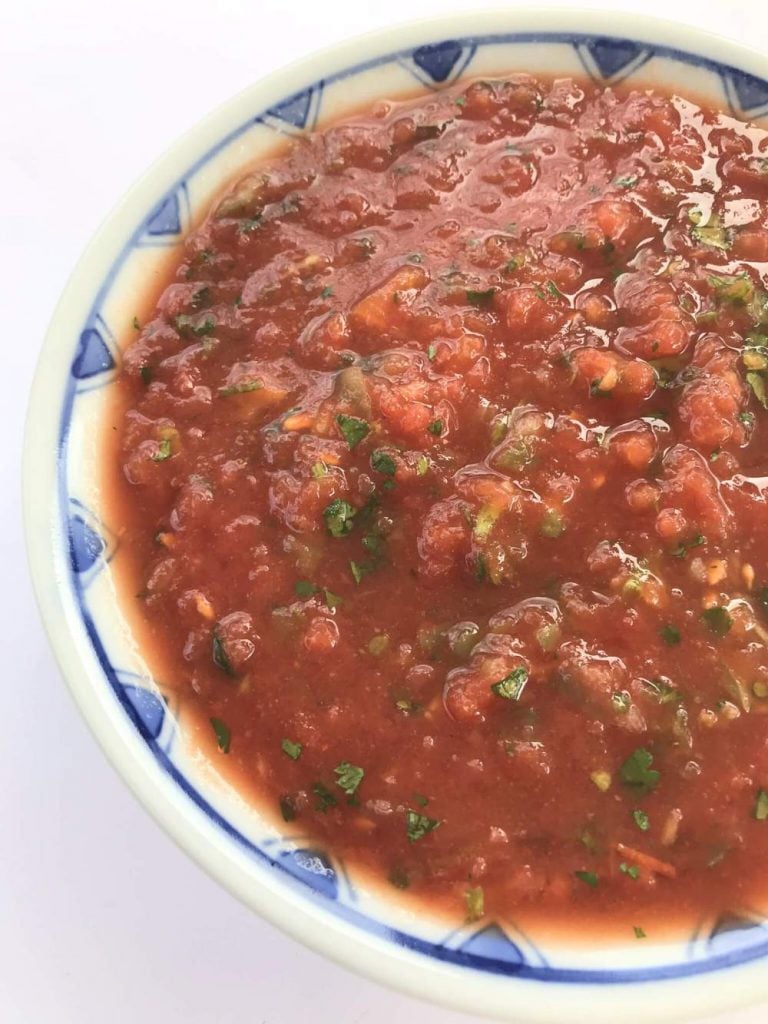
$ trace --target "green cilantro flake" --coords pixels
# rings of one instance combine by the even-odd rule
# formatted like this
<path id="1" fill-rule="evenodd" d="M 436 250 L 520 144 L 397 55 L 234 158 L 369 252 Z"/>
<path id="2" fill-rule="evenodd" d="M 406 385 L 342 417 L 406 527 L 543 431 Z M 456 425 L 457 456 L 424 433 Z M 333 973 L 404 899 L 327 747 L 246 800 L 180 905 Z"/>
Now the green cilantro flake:
<path id="1" fill-rule="evenodd" d="M 768 820 L 768 792 L 763 789 L 759 789 L 756 798 L 753 814 L 754 818 L 759 821 L 763 821 Z"/>
<path id="2" fill-rule="evenodd" d="M 217 668 L 218 668 L 227 675 L 231 677 L 235 677 L 235 672 L 228 658 L 224 644 L 218 632 L 214 631 L 212 638 L 212 659 Z"/>
<path id="3" fill-rule="evenodd" d="M 625 760 L 620 769 L 620 774 L 623 782 L 640 792 L 648 792 L 654 789 L 660 780 L 660 773 L 651 767 L 653 760 L 653 755 L 644 748 L 638 748 Z"/>
<path id="4" fill-rule="evenodd" d="M 344 599 L 327 588 L 324 588 L 324 595 L 326 604 L 330 610 L 334 610 L 343 604 Z"/>
<path id="5" fill-rule="evenodd" d="M 297 815 L 295 804 L 293 798 L 288 795 L 283 795 L 278 799 L 282 817 L 285 822 L 294 821 Z"/>
<path id="6" fill-rule="evenodd" d="M 263 388 L 265 383 L 260 379 L 254 379 L 252 380 L 247 380 L 231 385 L 219 388 L 218 393 L 220 397 L 226 397 L 254 392 Z"/>
<path id="7" fill-rule="evenodd" d="M 327 299 L 333 295 L 333 288 L 330 286 L 325 286 L 320 293 L 320 299 Z"/>
<path id="8" fill-rule="evenodd" d="M 613 183 L 616 187 L 628 189 L 632 189 L 638 184 L 639 178 L 636 176 L 627 176 L 614 179 Z"/>
<path id="9" fill-rule="evenodd" d="M 353 450 L 370 432 L 370 425 L 364 420 L 343 414 L 337 414 L 336 421 L 342 434 L 350 449 Z"/>
<path id="10" fill-rule="evenodd" d="M 529 677 L 527 671 L 523 666 L 519 666 L 497 683 L 491 685 L 491 690 L 497 695 L 508 700 L 519 700 L 527 683 Z"/>
<path id="11" fill-rule="evenodd" d="M 348 535 L 353 529 L 353 519 L 357 511 L 350 503 L 342 499 L 335 499 L 323 510 L 323 516 L 329 533 L 334 537 L 339 538 Z"/>
<path id="12" fill-rule="evenodd" d="M 294 742 L 286 738 L 281 741 L 281 749 L 287 756 L 293 760 L 298 760 L 302 752 L 303 746 L 300 742 Z"/>
<path id="13" fill-rule="evenodd" d="M 152 461 L 157 462 L 163 462 L 170 458 L 172 454 L 171 440 L 165 438 L 158 442 L 158 446 L 151 456 Z"/>
<path id="14" fill-rule="evenodd" d="M 348 797 L 354 796 L 364 776 L 364 769 L 348 762 L 342 762 L 333 770 L 337 776 L 336 785 L 344 791 Z"/>
<path id="15" fill-rule="evenodd" d="M 660 628 L 659 633 L 662 640 L 669 646 L 675 646 L 681 642 L 681 635 L 679 630 L 675 627 L 669 624 L 665 624 Z"/>
<path id="16" fill-rule="evenodd" d="M 484 916 L 484 892 L 482 886 L 470 887 L 465 892 L 465 899 L 467 914 L 467 922 L 474 922 L 480 919 Z"/>
<path id="17" fill-rule="evenodd" d="M 374 571 L 375 567 L 371 562 L 357 562 L 353 560 L 350 560 L 349 565 L 352 576 L 356 584 L 360 584 L 363 578 L 370 574 Z"/>
<path id="18" fill-rule="evenodd" d="M 431 818 L 409 808 L 406 813 L 406 830 L 408 839 L 411 843 L 418 841 L 431 832 L 437 829 L 441 824 L 440 820 Z"/>
<path id="19" fill-rule="evenodd" d="M 638 867 L 634 865 L 629 865 L 623 861 L 619 866 L 619 870 L 634 880 L 638 879 L 640 872 Z"/>
<path id="20" fill-rule="evenodd" d="M 468 303 L 478 307 L 490 305 L 497 290 L 494 286 L 484 290 L 473 290 L 471 289 L 466 291 L 466 298 Z"/>
<path id="21" fill-rule="evenodd" d="M 319 588 L 307 580 L 299 580 L 294 585 L 294 590 L 297 596 L 302 599 L 308 599 L 318 592 Z"/>
<path id="22" fill-rule="evenodd" d="M 322 461 L 317 461 L 312 465 L 311 470 L 312 477 L 315 479 L 321 479 L 327 475 L 328 475 L 328 469 L 326 464 Z"/>
<path id="23" fill-rule="evenodd" d="M 700 616 L 707 626 L 716 636 L 723 637 L 729 632 L 733 624 L 733 620 L 727 609 L 722 606 L 714 606 L 706 609 Z"/>
<path id="24" fill-rule="evenodd" d="M 633 927 L 634 934 L 636 939 L 642 939 L 646 937 L 646 933 L 642 928 L 638 926 Z"/>
<path id="25" fill-rule="evenodd" d="M 328 809 L 337 805 L 338 801 L 332 792 L 324 785 L 318 782 L 312 785 L 312 792 L 317 797 L 317 801 L 314 809 L 324 814 L 327 813 Z"/>
<path id="26" fill-rule="evenodd" d="M 642 831 L 648 831 L 650 827 L 650 820 L 647 814 L 642 809 L 636 809 L 632 811 L 632 817 L 638 828 Z"/>
<path id="27" fill-rule="evenodd" d="M 429 432 L 435 436 L 441 436 L 443 431 L 443 423 L 441 419 L 437 419 L 430 422 L 427 428 Z"/>
<path id="28" fill-rule="evenodd" d="M 597 888 L 599 880 L 597 874 L 591 871 L 578 870 L 574 872 L 575 877 L 585 884 L 592 888 Z"/>
<path id="29" fill-rule="evenodd" d="M 375 450 L 371 457 L 371 464 L 374 470 L 388 476 L 394 475 L 396 471 L 396 464 L 390 455 L 386 452 L 382 450 Z"/>
<path id="30" fill-rule="evenodd" d="M 427 355 L 429 360 L 433 361 L 436 355 L 437 350 L 435 345 L 433 343 L 429 343 L 427 350 Z"/>
<path id="31" fill-rule="evenodd" d="M 213 717 L 209 719 L 215 734 L 219 750 L 223 753 L 227 754 L 230 750 L 231 736 L 230 728 L 219 718 Z"/>

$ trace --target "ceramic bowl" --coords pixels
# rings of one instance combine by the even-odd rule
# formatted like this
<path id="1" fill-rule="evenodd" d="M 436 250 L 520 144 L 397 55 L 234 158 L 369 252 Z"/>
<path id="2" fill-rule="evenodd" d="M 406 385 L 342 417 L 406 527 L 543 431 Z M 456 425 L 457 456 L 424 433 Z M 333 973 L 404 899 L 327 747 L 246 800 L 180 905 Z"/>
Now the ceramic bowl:
<path id="1" fill-rule="evenodd" d="M 461 77 L 516 71 L 586 75 L 600 83 L 649 82 L 701 98 L 746 119 L 768 114 L 768 60 L 702 32 L 625 15 L 515 11 L 444 18 L 385 31 L 336 46 L 262 80 L 210 116 L 171 148 L 120 203 L 84 253 L 55 312 L 41 355 L 31 400 L 25 451 L 25 519 L 34 584 L 49 638 L 77 703 L 109 759 L 158 822 L 216 879 L 268 920 L 315 949 L 388 985 L 456 1008 L 517 1021 L 622 1020 L 635 999 L 645 1021 L 686 1017 L 762 998 L 768 959 L 768 927 L 759 914 L 738 914 L 696 926 L 684 940 L 659 944 L 651 939 L 611 945 L 580 937 L 577 919 L 568 942 L 492 920 L 448 930 L 444 923 L 405 910 L 362 885 L 334 856 L 289 824 L 279 830 L 192 756 L 178 727 L 173 694 L 149 674 L 118 607 L 110 571 L 119 531 L 100 505 L 98 481 L 99 427 L 109 386 L 120 362 L 117 340 L 128 336 L 138 294 L 221 184 L 281 138 L 312 129 L 374 99 L 448 86 Z"/>

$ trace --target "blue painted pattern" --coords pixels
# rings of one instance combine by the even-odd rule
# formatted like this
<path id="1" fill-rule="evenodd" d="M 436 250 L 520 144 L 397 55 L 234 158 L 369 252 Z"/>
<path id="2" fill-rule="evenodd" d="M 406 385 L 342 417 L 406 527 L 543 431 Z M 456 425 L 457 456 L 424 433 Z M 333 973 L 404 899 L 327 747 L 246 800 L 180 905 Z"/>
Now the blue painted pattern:
<path id="1" fill-rule="evenodd" d="M 317 124 L 325 82 L 314 82 L 237 127 L 189 167 L 136 228 L 113 267 L 108 270 L 79 338 L 73 339 L 71 373 L 63 396 L 60 425 L 59 504 L 71 573 L 69 581 L 84 633 L 101 665 L 105 679 L 159 766 L 224 837 L 252 856 L 255 862 L 278 871 L 286 886 L 294 886 L 343 921 L 427 957 L 471 969 L 553 983 L 599 984 L 675 978 L 700 974 L 768 956 L 768 932 L 761 921 L 737 915 L 719 921 L 706 935 L 694 934 L 686 955 L 650 966 L 621 969 L 590 969 L 551 965 L 530 941 L 516 941 L 494 921 L 434 943 L 390 926 L 358 910 L 342 864 L 334 864 L 329 854 L 309 846 L 297 849 L 287 837 L 278 841 L 266 837 L 260 845 L 253 843 L 220 814 L 196 784 L 182 772 L 168 742 L 163 742 L 172 715 L 164 698 L 142 684 L 136 676 L 118 672 L 96 627 L 86 600 L 87 579 L 109 558 L 110 544 L 89 511 L 70 501 L 67 466 L 70 423 L 82 390 L 80 382 L 104 375 L 115 368 L 110 332 L 100 315 L 116 276 L 134 249 L 150 238 L 175 240 L 184 228 L 186 185 L 211 159 L 258 121 L 279 132 L 297 133 Z M 341 71 L 326 83 L 349 79 L 373 67 L 394 64 L 407 68 L 417 82 L 433 88 L 454 80 L 471 67 L 475 54 L 487 45 L 564 44 L 572 46 L 586 70 L 597 82 L 624 81 L 653 57 L 713 70 L 723 85 L 723 98 L 736 113 L 768 110 L 768 82 L 732 67 L 666 47 L 651 47 L 645 41 L 558 33 L 524 34 L 453 39 L 383 56 Z"/>

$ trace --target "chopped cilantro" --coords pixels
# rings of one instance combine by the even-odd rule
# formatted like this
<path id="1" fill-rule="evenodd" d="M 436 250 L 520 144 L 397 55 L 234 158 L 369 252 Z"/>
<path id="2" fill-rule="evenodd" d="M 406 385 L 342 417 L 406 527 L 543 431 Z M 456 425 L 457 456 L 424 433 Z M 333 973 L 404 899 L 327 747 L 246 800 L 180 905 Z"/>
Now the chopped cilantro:
<path id="1" fill-rule="evenodd" d="M 418 714 L 421 710 L 421 705 L 414 701 L 408 698 L 400 698 L 395 701 L 395 708 L 405 715 L 410 716 Z"/>
<path id="2" fill-rule="evenodd" d="M 386 452 L 382 450 L 375 450 L 371 457 L 371 464 L 374 470 L 388 476 L 394 475 L 396 471 L 396 464 L 390 455 Z"/>
<path id="3" fill-rule="evenodd" d="M 467 914 L 467 921 L 472 922 L 476 921 L 484 916 L 484 892 L 482 886 L 470 887 L 465 892 L 465 899 Z"/>
<path id="4" fill-rule="evenodd" d="M 619 870 L 634 880 L 638 879 L 640 872 L 638 867 L 634 865 L 629 865 L 622 861 L 619 865 Z"/>
<path id="5" fill-rule="evenodd" d="M 733 624 L 733 620 L 727 609 L 722 606 L 714 606 L 706 609 L 700 616 L 707 626 L 716 636 L 723 637 L 729 632 Z"/>
<path id="6" fill-rule="evenodd" d="M 768 820 L 768 792 L 763 789 L 759 789 L 756 798 L 753 813 L 754 818 L 759 821 L 763 821 Z"/>
<path id="7" fill-rule="evenodd" d="M 749 428 L 754 427 L 755 418 L 754 414 L 748 411 L 740 412 L 737 418 L 743 425 Z"/>
<path id="8" fill-rule="evenodd" d="M 599 881 L 598 876 L 593 871 L 586 871 L 578 870 L 574 872 L 575 877 L 585 884 L 592 888 L 596 888 Z"/>
<path id="9" fill-rule="evenodd" d="M 625 689 L 625 691 L 614 692 L 611 696 L 611 702 L 618 713 L 625 714 L 628 712 L 631 705 L 631 698 L 629 693 Z"/>
<path id="10" fill-rule="evenodd" d="M 306 580 L 299 580 L 294 585 L 294 590 L 297 596 L 302 599 L 308 599 L 318 592 L 319 587 Z"/>
<path id="11" fill-rule="evenodd" d="M 318 782 L 312 785 L 312 792 L 317 797 L 317 801 L 315 805 L 315 810 L 325 814 L 329 808 L 337 805 L 338 801 L 332 792 L 323 784 Z"/>
<path id="12" fill-rule="evenodd" d="M 370 433 L 370 425 L 364 420 L 343 414 L 337 414 L 336 421 L 342 434 L 350 449 L 352 450 Z"/>
<path id="13" fill-rule="evenodd" d="M 429 471 L 429 459 L 423 454 L 418 457 L 416 464 L 416 472 L 418 476 L 423 476 Z"/>
<path id="14" fill-rule="evenodd" d="M 633 926 L 634 935 L 636 939 L 642 939 L 646 937 L 646 934 L 642 928 L 638 926 Z"/>
<path id="15" fill-rule="evenodd" d="M 230 677 L 234 677 L 235 673 L 227 655 L 223 641 L 217 631 L 214 631 L 212 638 L 212 659 L 217 668 Z"/>
<path id="16" fill-rule="evenodd" d="M 437 350 L 435 345 L 433 343 L 429 343 L 427 350 L 427 355 L 429 360 L 433 361 L 436 355 Z"/>
<path id="17" fill-rule="evenodd" d="M 175 317 L 175 325 L 180 334 L 185 335 L 190 333 L 197 337 L 203 337 L 211 335 L 214 331 L 217 324 L 212 317 L 208 316 L 201 322 L 198 317 L 184 314 Z"/>
<path id="18" fill-rule="evenodd" d="M 768 409 L 768 392 L 766 389 L 765 379 L 760 372 L 751 371 L 746 374 L 746 379 L 755 397 L 764 408 Z"/>
<path id="19" fill-rule="evenodd" d="M 251 393 L 260 390 L 264 387 L 264 382 L 260 379 L 254 379 L 252 380 L 247 380 L 231 385 L 219 388 L 218 393 L 220 397 L 226 397 L 240 394 Z"/>
<path id="20" fill-rule="evenodd" d="M 364 776 L 364 769 L 347 762 L 341 762 L 333 771 L 338 777 L 335 784 L 344 791 L 348 797 L 354 796 Z"/>
<path id="21" fill-rule="evenodd" d="M 638 828 L 642 831 L 648 831 L 650 827 L 650 820 L 647 814 L 642 809 L 636 809 L 632 811 L 632 817 Z"/>
<path id="22" fill-rule="evenodd" d="M 443 431 L 443 425 L 442 420 L 437 419 L 430 422 L 427 428 L 429 432 L 435 436 L 441 436 Z"/>
<path id="23" fill-rule="evenodd" d="M 343 604 L 343 598 L 329 590 L 328 588 L 324 588 L 324 595 L 326 604 L 330 610 L 334 610 Z"/>
<path id="24" fill-rule="evenodd" d="M 323 510 L 323 516 L 329 533 L 334 537 L 338 538 L 348 535 L 353 529 L 353 519 L 357 511 L 350 503 L 342 499 L 335 499 Z"/>
<path id="25" fill-rule="evenodd" d="M 431 818 L 409 808 L 406 813 L 406 829 L 408 840 L 413 843 L 421 839 L 429 833 L 437 829 L 442 824 L 440 820 Z"/>
<path id="26" fill-rule="evenodd" d="M 464 107 L 467 101 L 465 96 L 459 96 L 454 100 L 454 104 L 460 107 Z"/>
<path id="27" fill-rule="evenodd" d="M 675 627 L 669 624 L 665 624 L 659 629 L 659 634 L 664 643 L 670 646 L 675 646 L 681 642 L 681 635 L 679 630 Z"/>
<path id="28" fill-rule="evenodd" d="M 731 243 L 733 231 L 725 228 L 721 217 L 713 212 L 706 223 L 702 224 L 702 212 L 696 209 L 689 212 L 689 218 L 693 225 L 691 233 L 694 240 L 707 247 L 727 250 Z"/>
<path id="29" fill-rule="evenodd" d="M 278 799 L 282 817 L 285 822 L 289 822 L 295 820 L 297 812 L 293 798 L 288 795 L 283 795 Z"/>
<path id="30" fill-rule="evenodd" d="M 651 767 L 653 760 L 653 755 L 644 748 L 638 748 L 621 764 L 620 773 L 623 782 L 641 792 L 648 792 L 654 789 L 660 780 L 660 773 Z"/>
<path id="31" fill-rule="evenodd" d="M 286 738 L 281 741 L 281 749 L 288 757 L 295 761 L 299 758 L 302 752 L 303 746 L 300 742 L 294 742 Z"/>
<path id="32" fill-rule="evenodd" d="M 167 437 L 158 442 L 158 446 L 151 456 L 152 461 L 159 462 L 165 461 L 171 457 L 172 453 L 172 449 L 171 442 Z"/>
<path id="33" fill-rule="evenodd" d="M 222 720 L 213 716 L 209 720 L 214 731 L 219 749 L 223 753 L 228 754 L 230 749 L 231 735 L 230 730 Z"/>
<path id="34" fill-rule="evenodd" d="M 519 700 L 528 681 L 528 672 L 523 666 L 519 666 L 497 683 L 491 685 L 491 689 L 494 693 L 503 698 L 509 700 Z"/>
<path id="35" fill-rule="evenodd" d="M 616 187 L 628 189 L 632 189 L 638 184 L 639 178 L 636 176 L 627 176 L 614 179 L 613 183 Z"/>
<path id="36" fill-rule="evenodd" d="M 690 550 L 702 546 L 707 543 L 704 535 L 700 534 L 696 534 L 690 541 L 682 541 L 673 549 L 672 553 L 675 557 L 684 558 Z"/>
<path id="37" fill-rule="evenodd" d="M 357 562 L 353 560 L 350 560 L 349 565 L 352 576 L 356 584 L 360 584 L 363 578 L 373 572 L 376 566 L 369 562 Z"/>
<path id="38" fill-rule="evenodd" d="M 388 876 L 388 880 L 396 889 L 404 890 L 408 888 L 410 884 L 410 879 L 407 873 L 402 869 L 397 867 L 393 867 Z"/>
<path id="39" fill-rule="evenodd" d="M 327 299 L 333 295 L 333 288 L 330 286 L 325 286 L 320 293 L 320 299 Z"/>
<path id="40" fill-rule="evenodd" d="M 562 297 L 562 293 L 554 281 L 550 279 L 546 283 L 546 288 L 550 295 L 555 298 Z"/>
<path id="41" fill-rule="evenodd" d="M 494 286 L 484 290 L 474 290 L 470 289 L 466 291 L 466 299 L 469 304 L 480 307 L 490 305 L 497 290 Z"/>
<path id="42" fill-rule="evenodd" d="M 326 464 L 321 461 L 317 461 L 312 465 L 311 470 L 312 477 L 315 479 L 321 479 L 327 475 L 328 475 L 328 469 Z"/>
<path id="43" fill-rule="evenodd" d="M 367 646 L 368 652 L 375 657 L 379 657 L 383 655 L 389 645 L 390 639 L 387 634 L 377 634 L 371 638 Z"/>

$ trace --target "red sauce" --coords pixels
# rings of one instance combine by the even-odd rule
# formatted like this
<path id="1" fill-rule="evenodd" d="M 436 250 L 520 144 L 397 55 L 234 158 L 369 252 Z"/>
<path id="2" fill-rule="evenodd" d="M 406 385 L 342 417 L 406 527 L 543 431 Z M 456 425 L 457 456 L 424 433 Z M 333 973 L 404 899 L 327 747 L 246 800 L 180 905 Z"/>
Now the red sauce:
<path id="1" fill-rule="evenodd" d="M 454 916 L 613 922 L 625 931 L 740 907 L 758 898 L 768 850 L 768 548 L 766 543 L 768 336 L 768 134 L 676 97 L 513 76 L 403 103 L 389 103 L 305 139 L 231 188 L 190 237 L 153 312 L 126 350 L 116 398 L 119 450 L 108 457 L 114 514 L 122 521 L 125 598 L 143 624 L 148 661 L 178 695 L 190 730 L 224 772 L 270 812 L 294 822 L 354 868 Z"/>

